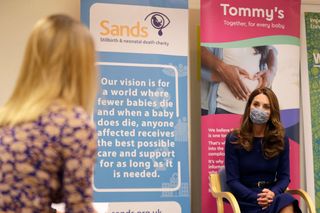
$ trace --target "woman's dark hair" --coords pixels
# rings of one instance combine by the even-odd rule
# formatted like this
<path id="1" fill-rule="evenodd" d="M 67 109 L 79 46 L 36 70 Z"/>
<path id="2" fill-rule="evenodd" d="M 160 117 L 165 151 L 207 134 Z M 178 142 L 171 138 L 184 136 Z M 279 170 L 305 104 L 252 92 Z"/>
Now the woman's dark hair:
<path id="1" fill-rule="evenodd" d="M 235 143 L 240 145 L 242 147 L 247 151 L 251 150 L 253 146 L 253 124 L 250 118 L 250 107 L 253 100 L 257 95 L 262 94 L 266 95 L 268 97 L 270 104 L 270 117 L 267 122 L 263 140 L 263 153 L 266 158 L 272 158 L 280 154 L 280 152 L 284 150 L 284 136 L 285 132 L 280 119 L 280 110 L 278 101 L 276 96 L 272 90 L 268 88 L 264 87 L 263 88 L 259 88 L 253 91 L 250 95 L 246 105 L 241 124 L 240 129 L 234 130 L 234 132 L 238 139 Z"/>

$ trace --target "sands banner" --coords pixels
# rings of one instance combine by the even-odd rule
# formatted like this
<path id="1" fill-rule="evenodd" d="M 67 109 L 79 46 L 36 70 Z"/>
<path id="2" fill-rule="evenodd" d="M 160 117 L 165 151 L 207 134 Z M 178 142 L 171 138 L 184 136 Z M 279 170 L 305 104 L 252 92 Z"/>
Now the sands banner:
<path id="1" fill-rule="evenodd" d="M 295 188 L 300 186 L 299 129 L 299 117 L 300 111 L 299 102 L 299 84 L 300 80 L 299 73 L 300 47 L 300 0 L 274 0 L 268 1 L 244 0 L 201 0 L 201 23 L 200 27 L 201 35 L 201 107 L 202 185 L 202 213 L 217 212 L 214 199 L 210 193 L 208 176 L 212 172 L 217 172 L 224 164 L 225 135 L 235 128 L 239 128 L 240 120 L 245 108 L 246 100 L 238 86 L 239 82 L 251 91 L 257 88 L 265 86 L 271 88 L 277 96 L 280 104 L 281 112 L 281 119 L 290 141 L 290 161 L 291 182 L 289 187 Z M 226 209 L 230 211 L 230 207 L 225 203 Z"/>
<path id="2" fill-rule="evenodd" d="M 94 120 L 98 131 L 97 156 L 93 180 L 93 184 L 95 205 L 103 212 L 114 213 L 118 212 L 133 213 L 190 213 L 189 161 L 188 140 L 188 86 L 187 82 L 188 64 L 188 0 L 173 1 L 169 0 L 158 1 L 142 0 L 81 0 L 81 19 L 89 28 L 95 40 L 100 74 L 98 81 L 99 87 L 94 114 Z"/>

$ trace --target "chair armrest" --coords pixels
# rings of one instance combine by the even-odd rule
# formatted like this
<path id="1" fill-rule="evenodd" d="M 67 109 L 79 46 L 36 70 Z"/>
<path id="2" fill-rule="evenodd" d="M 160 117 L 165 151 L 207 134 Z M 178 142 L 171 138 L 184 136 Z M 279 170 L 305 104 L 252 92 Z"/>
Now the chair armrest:
<path id="1" fill-rule="evenodd" d="M 217 199 L 225 199 L 231 204 L 233 211 L 233 213 L 241 213 L 240 208 L 236 199 L 234 195 L 230 192 L 211 192 L 214 198 L 215 197 Z"/>
<path id="2" fill-rule="evenodd" d="M 217 173 L 213 173 L 209 175 L 210 181 L 210 187 L 212 196 L 217 199 L 217 204 L 218 212 L 223 212 L 223 199 L 226 199 L 231 205 L 234 213 L 241 213 L 240 210 L 240 208 L 237 201 L 235 197 L 231 192 L 221 191 L 221 182 L 220 175 Z"/>
<path id="3" fill-rule="evenodd" d="M 315 206 L 311 198 L 307 192 L 302 189 L 287 189 L 286 192 L 291 194 L 293 195 L 297 195 L 301 196 L 304 200 L 308 208 L 310 213 L 316 213 Z"/>

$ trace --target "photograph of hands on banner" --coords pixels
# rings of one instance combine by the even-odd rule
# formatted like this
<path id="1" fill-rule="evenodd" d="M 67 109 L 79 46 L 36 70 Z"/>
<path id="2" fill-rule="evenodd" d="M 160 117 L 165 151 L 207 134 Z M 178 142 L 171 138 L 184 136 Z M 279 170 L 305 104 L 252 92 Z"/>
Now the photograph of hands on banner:
<path id="1" fill-rule="evenodd" d="M 299 85 L 298 71 L 292 69 L 291 64 L 285 63 L 289 58 L 293 65 L 299 61 L 294 59 L 295 55 L 288 54 L 294 47 L 287 45 L 268 45 L 262 46 L 235 48 L 229 48 L 201 47 L 201 115 L 216 114 L 242 114 L 244 110 L 247 98 L 254 89 L 261 87 L 268 87 L 273 89 L 276 94 L 281 97 L 289 94 L 283 94 L 285 91 L 278 90 L 279 83 L 286 83 L 288 87 L 298 91 Z M 289 103 L 284 99 L 280 98 L 282 105 L 282 109 L 295 107 L 297 103 Z M 281 53 L 288 52 L 285 54 Z M 286 99 L 290 101 L 291 99 Z"/>

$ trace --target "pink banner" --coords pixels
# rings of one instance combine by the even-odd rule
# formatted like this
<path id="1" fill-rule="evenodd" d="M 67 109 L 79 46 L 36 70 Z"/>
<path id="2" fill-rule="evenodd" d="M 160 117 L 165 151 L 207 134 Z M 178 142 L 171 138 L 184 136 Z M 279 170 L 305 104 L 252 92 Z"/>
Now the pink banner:
<path id="1" fill-rule="evenodd" d="M 201 0 L 201 42 L 213 43 L 226 42 L 269 36 L 284 35 L 288 36 L 299 37 L 300 29 L 299 25 L 300 19 L 300 0 L 275 0 L 261 1 L 243 0 L 239 1 L 231 0 L 226 0 L 222 1 L 216 0 Z"/>
<path id="2" fill-rule="evenodd" d="M 224 70 L 216 65 L 223 64 L 225 68 L 229 65 L 229 73 L 233 66 L 241 82 L 251 91 L 259 87 L 264 86 L 271 88 L 278 98 L 281 111 L 281 119 L 290 142 L 290 188 L 298 188 L 300 184 L 300 168 L 299 119 L 300 103 L 299 96 L 300 90 L 299 85 L 300 79 L 299 75 L 300 45 L 299 39 L 300 31 L 300 0 L 273 0 L 267 1 L 245 0 L 201 0 L 201 110 L 202 116 L 201 120 L 202 170 L 202 213 L 208 213 L 217 212 L 215 199 L 211 195 L 209 187 L 209 173 L 218 171 L 224 165 L 225 147 L 225 135 L 234 128 L 239 128 L 241 118 L 247 101 L 237 98 L 235 91 L 231 88 L 233 84 L 238 83 L 224 76 Z M 255 79 L 251 77 L 263 73 L 268 77 Z M 230 212 L 230 207 L 226 206 L 226 212 Z"/>
<path id="3" fill-rule="evenodd" d="M 217 172 L 224 164 L 224 159 L 225 155 L 224 151 L 225 141 L 226 134 L 231 130 L 239 126 L 241 116 L 232 114 L 230 115 L 218 114 L 214 115 L 203 116 L 201 122 L 201 128 L 202 146 L 201 150 L 202 156 L 202 205 L 202 213 L 210 213 L 217 212 L 215 201 L 211 196 L 209 188 L 209 181 L 208 174 L 212 172 Z"/>

